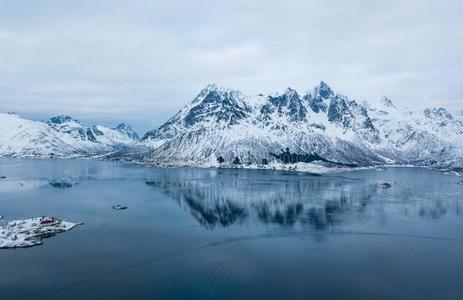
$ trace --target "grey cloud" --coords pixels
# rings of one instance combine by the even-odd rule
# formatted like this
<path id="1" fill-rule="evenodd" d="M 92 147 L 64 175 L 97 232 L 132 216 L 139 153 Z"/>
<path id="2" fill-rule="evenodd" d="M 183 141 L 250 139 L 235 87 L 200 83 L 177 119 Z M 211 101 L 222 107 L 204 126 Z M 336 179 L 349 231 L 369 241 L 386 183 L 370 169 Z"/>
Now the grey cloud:
<path id="1" fill-rule="evenodd" d="M 361 100 L 375 100 L 385 95 L 408 106 L 446 106 L 455 110 L 463 110 L 463 85 L 461 78 L 463 67 L 463 4 L 459 1 L 295 1 L 134 1 L 48 1 L 3 1 L 0 13 L 0 111 L 12 110 L 37 118 L 59 113 L 69 113 L 93 123 L 112 123 L 118 120 L 133 122 L 140 132 L 160 124 L 194 97 L 198 90 L 210 82 L 242 90 L 246 93 L 271 93 L 291 86 L 301 91 L 311 88 L 321 80 L 325 80 L 338 91 Z"/>

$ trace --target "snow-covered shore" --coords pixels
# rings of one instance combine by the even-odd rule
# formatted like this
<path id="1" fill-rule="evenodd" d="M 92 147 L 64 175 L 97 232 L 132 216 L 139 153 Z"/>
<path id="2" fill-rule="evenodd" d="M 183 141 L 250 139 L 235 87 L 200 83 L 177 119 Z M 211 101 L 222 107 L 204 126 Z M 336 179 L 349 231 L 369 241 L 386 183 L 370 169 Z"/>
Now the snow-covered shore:
<path id="1" fill-rule="evenodd" d="M 42 244 L 42 238 L 49 237 L 62 232 L 67 231 L 75 227 L 80 224 L 60 220 L 55 218 L 43 217 L 36 217 L 18 220 L 0 223 L 0 249 L 9 248 L 19 248 L 35 246 Z"/>
<path id="2" fill-rule="evenodd" d="M 222 164 L 212 161 L 203 161 L 196 163 L 185 164 L 181 162 L 168 164 L 164 163 L 152 163 L 144 161 L 126 160 L 110 160 L 122 163 L 137 165 L 150 168 L 193 168 L 216 169 L 240 169 L 263 170 L 288 171 L 298 172 L 322 175 L 325 174 L 348 172 L 363 170 L 382 170 L 390 168 L 420 168 L 439 171 L 440 172 L 457 176 L 463 176 L 463 172 L 456 171 L 425 166 L 419 166 L 408 164 L 382 164 L 367 166 L 360 166 L 354 167 L 332 164 L 327 164 L 323 162 L 299 163 L 287 164 L 276 162 L 271 162 L 265 165 L 263 164 L 241 164 L 237 165 L 224 163 Z M 100 160 L 104 162 L 108 160 Z"/>

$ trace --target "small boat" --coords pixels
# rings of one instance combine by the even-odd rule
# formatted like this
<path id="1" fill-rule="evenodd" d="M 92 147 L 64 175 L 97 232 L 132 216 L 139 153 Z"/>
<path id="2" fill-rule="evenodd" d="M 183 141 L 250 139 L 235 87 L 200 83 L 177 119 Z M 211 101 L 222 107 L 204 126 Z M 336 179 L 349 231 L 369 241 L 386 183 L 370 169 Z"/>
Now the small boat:
<path id="1" fill-rule="evenodd" d="M 119 204 L 114 204 L 116 205 L 112 205 L 112 208 L 116 210 L 122 210 L 127 209 L 127 206 L 126 206 Z"/>
<path id="2" fill-rule="evenodd" d="M 383 183 L 379 183 L 378 186 L 385 189 L 388 188 L 392 187 L 392 185 L 390 183 L 386 182 L 381 182 Z"/>

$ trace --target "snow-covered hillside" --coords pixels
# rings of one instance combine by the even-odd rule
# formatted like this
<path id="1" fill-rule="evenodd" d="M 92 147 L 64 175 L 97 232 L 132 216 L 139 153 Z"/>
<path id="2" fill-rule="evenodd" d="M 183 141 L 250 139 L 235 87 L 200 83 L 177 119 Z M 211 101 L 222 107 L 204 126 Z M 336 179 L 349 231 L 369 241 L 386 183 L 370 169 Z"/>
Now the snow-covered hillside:
<path id="1" fill-rule="evenodd" d="M 43 123 L 24 119 L 14 114 L 0 114 L 0 156 L 55 157 L 97 157 L 158 165 L 194 166 L 243 165 L 254 167 L 305 168 L 319 170 L 333 167 L 382 165 L 387 164 L 426 166 L 463 172 L 463 123 L 459 116 L 454 116 L 443 108 L 432 108 L 413 110 L 401 107 L 385 97 L 375 104 L 358 101 L 333 91 L 323 80 L 318 86 L 302 94 L 290 88 L 281 93 L 266 96 L 262 95 L 247 96 L 236 90 L 220 88 L 213 84 L 207 86 L 188 104 L 163 125 L 145 134 L 141 139 L 129 126 L 122 124 L 113 129 L 102 126 L 87 127 L 68 116 L 57 116 Z"/>
<path id="2" fill-rule="evenodd" d="M 121 124 L 116 128 L 112 129 L 102 126 L 87 127 L 83 125 L 78 121 L 68 116 L 60 116 L 54 117 L 46 122 L 39 122 L 25 119 L 14 113 L 0 113 L 0 156 L 23 157 L 78 157 L 99 155 L 127 148 L 135 144 L 139 138 L 128 126 Z"/>
<path id="3" fill-rule="evenodd" d="M 433 108 L 413 111 L 396 106 L 390 99 L 384 98 L 377 104 L 362 103 L 333 91 L 325 82 L 321 82 L 318 86 L 302 95 L 290 88 L 282 93 L 266 96 L 262 95 L 247 96 L 238 91 L 220 88 L 215 85 L 208 85 L 195 99 L 159 128 L 148 132 L 133 150 L 137 158 L 152 164 L 185 165 L 216 165 L 218 160 L 225 164 L 244 164 L 259 165 L 282 161 L 286 154 L 289 158 L 289 162 L 311 160 L 318 157 L 330 162 L 363 166 L 382 164 L 409 164 L 442 168 L 460 169 L 463 165 L 463 124 L 443 108 Z M 130 159 L 130 150 L 120 155 Z M 145 152 L 141 156 L 141 147 Z"/>

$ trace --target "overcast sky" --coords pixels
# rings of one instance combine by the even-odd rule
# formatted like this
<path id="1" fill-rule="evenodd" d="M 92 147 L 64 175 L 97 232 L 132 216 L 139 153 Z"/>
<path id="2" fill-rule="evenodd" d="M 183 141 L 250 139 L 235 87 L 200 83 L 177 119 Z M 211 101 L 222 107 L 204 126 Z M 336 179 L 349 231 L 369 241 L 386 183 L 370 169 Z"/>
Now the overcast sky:
<path id="1" fill-rule="evenodd" d="M 130 123 L 140 134 L 161 124 L 195 96 L 207 83 L 214 82 L 221 86 L 242 90 L 246 94 L 278 92 L 290 86 L 301 92 L 311 89 L 323 79 L 335 90 L 357 99 L 374 101 L 385 95 L 404 105 L 415 106 L 445 106 L 455 111 L 463 109 L 463 4 L 462 0 L 430 1 L 346 1 L 244 0 L 222 1 L 163 1 L 29 0 L 0 0 L 0 111 L 15 111 L 26 117 L 44 119 L 57 114 L 69 114 L 88 124 L 99 123 L 112 126 L 121 121 Z"/>

